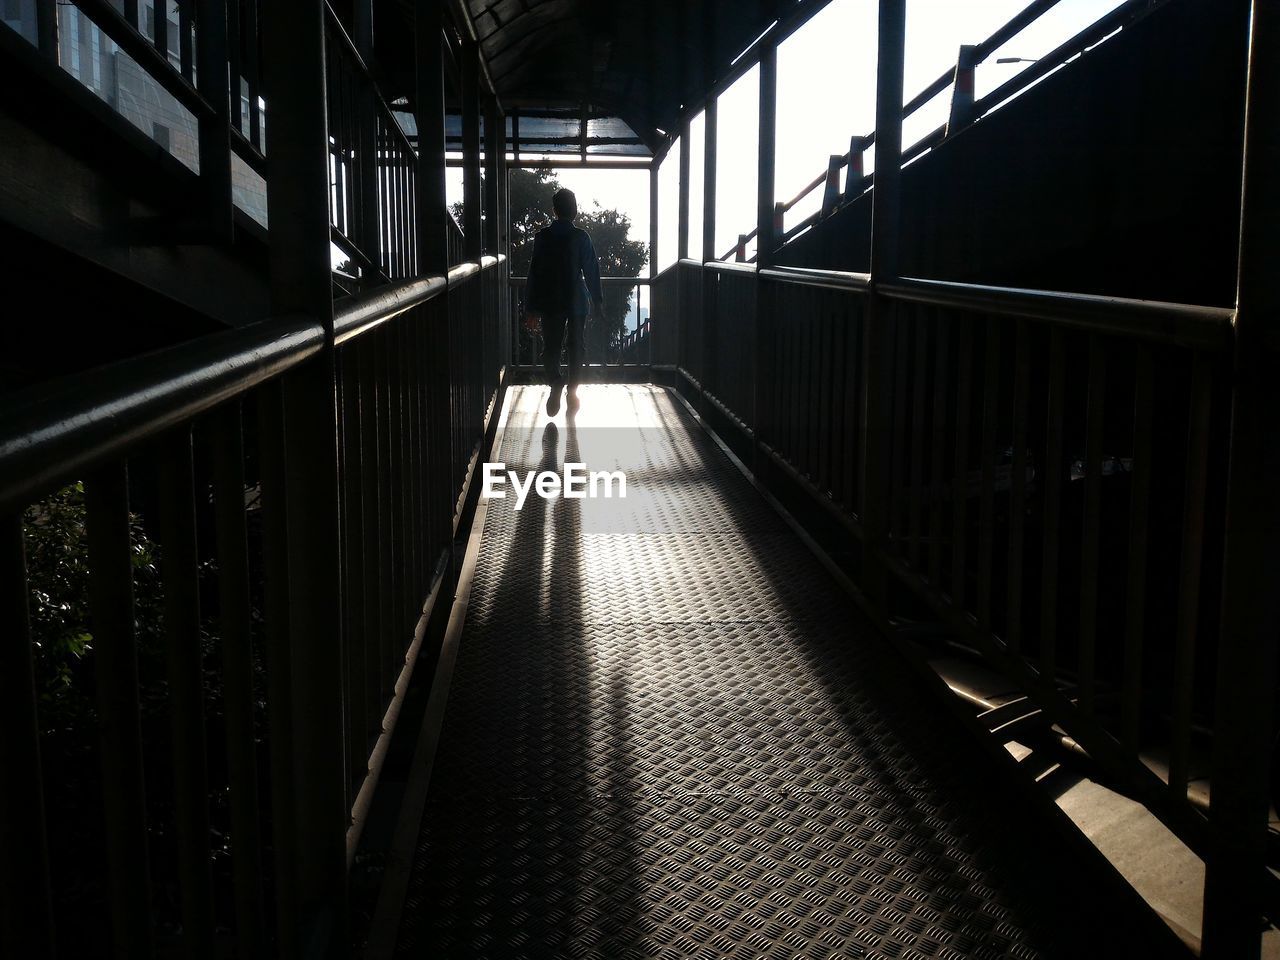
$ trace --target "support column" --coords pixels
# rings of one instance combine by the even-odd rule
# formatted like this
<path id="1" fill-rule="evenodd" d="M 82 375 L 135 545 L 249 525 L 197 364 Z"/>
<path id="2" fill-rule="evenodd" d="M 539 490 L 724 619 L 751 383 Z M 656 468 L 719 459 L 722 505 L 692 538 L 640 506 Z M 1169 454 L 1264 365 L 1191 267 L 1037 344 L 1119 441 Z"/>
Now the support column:
<path id="1" fill-rule="evenodd" d="M 490 96 L 485 98 L 484 154 L 485 158 L 484 199 L 484 253 L 495 255 L 500 251 L 499 243 L 501 215 L 499 193 L 501 159 L 505 149 L 505 120 L 498 106 L 496 98 Z"/>
<path id="2" fill-rule="evenodd" d="M 1272 753 L 1272 720 L 1277 639 L 1280 635 L 1280 596 L 1275 589 L 1272 559 L 1280 533 L 1280 504 L 1274 487 L 1280 472 L 1280 437 L 1274 430 L 1274 412 L 1280 405 L 1280 387 L 1274 374 L 1280 359 L 1280 286 L 1274 275 L 1274 252 L 1280 242 L 1280 185 L 1272 174 L 1280 160 L 1275 122 L 1280 110 L 1280 10 L 1267 0 L 1254 0 L 1252 16 L 1246 108 L 1243 185 L 1228 478 L 1223 589 L 1212 766 L 1212 797 L 1206 867 L 1202 956 L 1207 960 L 1259 957 L 1266 868 L 1269 763 Z"/>
<path id="3" fill-rule="evenodd" d="M 444 77 L 445 61 L 442 0 L 423 0 L 417 4 L 415 21 L 416 75 L 415 81 L 418 139 L 416 201 L 417 240 L 421 273 L 447 276 L 449 225 L 446 188 L 446 106 Z M 425 340 L 428 353 L 427 408 L 428 514 L 430 561 L 433 565 L 452 540 L 452 481 L 450 431 L 451 399 L 449 359 L 451 296 L 444 296 L 431 303 L 424 312 L 430 319 Z"/>
<path id="4" fill-rule="evenodd" d="M 360 113 L 357 121 L 359 138 L 357 159 L 359 212 L 357 241 L 361 250 L 374 266 L 383 269 L 379 205 L 380 168 L 377 125 L 378 111 L 376 90 L 371 81 L 361 84 L 359 93 Z M 354 38 L 359 54 L 366 64 L 372 64 L 374 52 L 373 0 L 355 0 L 354 8 L 355 34 Z"/>
<path id="5" fill-rule="evenodd" d="M 718 97 L 712 96 L 707 102 L 704 115 L 705 131 L 702 259 L 706 261 L 715 260 L 717 255 L 715 248 L 716 237 L 715 228 L 716 204 Z"/>
<path id="6" fill-rule="evenodd" d="M 862 590 L 875 611 L 887 616 L 887 572 L 884 561 L 890 530 L 889 501 L 890 495 L 892 355 L 893 332 L 890 305 L 875 292 L 877 284 L 898 277 L 902 99 L 905 37 L 905 0 L 879 0 L 877 91 L 874 188 L 872 193 L 871 284 L 863 327 L 863 493 L 860 513 L 864 531 Z"/>
<path id="7" fill-rule="evenodd" d="M 324 4 L 315 2 L 298 5 L 268 4 L 263 7 L 264 44 L 274 54 L 265 62 L 273 113 L 267 128 L 271 175 L 268 180 L 269 255 L 272 315 L 302 314 L 318 320 L 326 332 L 326 348 L 282 379 L 284 422 L 281 436 L 264 438 L 264 442 L 283 445 L 286 461 L 281 489 L 271 498 L 287 515 L 288 583 L 268 583 L 269 592 L 287 591 L 292 740 L 281 759 L 292 761 L 294 795 L 291 810 L 277 810 L 277 823 L 293 835 L 292 870 L 280 879 L 286 899 L 296 903 L 296 922 L 282 921 L 283 954 L 295 951 L 311 956 L 340 956 L 346 953 L 346 832 L 349 816 L 345 791 L 337 456 L 330 248 L 329 169 Z"/>
<path id="8" fill-rule="evenodd" d="M 465 255 L 467 260 L 478 260 L 483 251 L 480 167 L 479 53 L 475 42 L 467 41 L 462 44 L 460 60 L 461 77 L 464 215 Z"/>
<path id="9" fill-rule="evenodd" d="M 677 250 L 678 259 L 686 259 L 689 255 L 689 238 L 690 216 L 689 200 L 690 186 L 690 123 L 688 115 L 681 120 L 678 164 L 679 163 L 678 233 Z"/>
<path id="10" fill-rule="evenodd" d="M 650 234 L 649 242 L 650 274 L 651 279 L 658 275 L 659 225 L 659 167 L 655 162 L 650 168 L 649 186 Z"/>
<path id="11" fill-rule="evenodd" d="M 417 4 L 415 22 L 416 95 L 418 142 L 416 181 L 417 244 L 421 272 L 428 274 L 446 274 L 448 270 L 448 223 L 445 156 L 446 150 L 443 27 L 439 0 L 425 0 Z"/>
<path id="12" fill-rule="evenodd" d="M 775 190 L 777 53 L 776 46 L 771 43 L 762 52 L 759 65 L 758 152 L 757 258 L 758 266 L 772 265 L 776 238 L 774 223 Z"/>
<path id="13" fill-rule="evenodd" d="M 238 121 L 240 105 L 238 88 L 233 99 L 228 76 L 228 0 L 198 0 L 196 45 L 197 83 L 199 92 L 213 108 L 213 113 L 200 119 L 198 132 L 200 181 L 204 191 L 214 242 L 229 243 L 233 240 L 233 209 L 231 167 L 231 121 L 233 100 Z M 45 28 L 42 20 L 42 40 L 56 43 L 56 25 Z"/>

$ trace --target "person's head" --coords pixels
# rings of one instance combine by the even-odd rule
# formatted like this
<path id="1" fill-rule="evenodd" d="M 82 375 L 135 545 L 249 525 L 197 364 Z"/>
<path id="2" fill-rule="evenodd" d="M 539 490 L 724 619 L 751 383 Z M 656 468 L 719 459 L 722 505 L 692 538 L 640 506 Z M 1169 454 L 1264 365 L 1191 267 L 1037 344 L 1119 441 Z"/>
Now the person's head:
<path id="1" fill-rule="evenodd" d="M 568 189 L 562 188 L 555 192 L 552 199 L 553 209 L 557 219 L 573 221 L 578 213 L 575 193 Z"/>

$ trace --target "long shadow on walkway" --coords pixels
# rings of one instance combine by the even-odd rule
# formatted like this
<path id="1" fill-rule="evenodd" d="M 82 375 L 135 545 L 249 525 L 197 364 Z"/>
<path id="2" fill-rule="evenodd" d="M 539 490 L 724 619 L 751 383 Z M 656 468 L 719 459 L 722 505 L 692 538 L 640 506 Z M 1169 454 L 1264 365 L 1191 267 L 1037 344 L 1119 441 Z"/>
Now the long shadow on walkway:
<path id="1" fill-rule="evenodd" d="M 564 460 L 628 472 L 628 498 L 620 502 L 529 499 L 518 513 L 508 501 L 492 501 L 401 931 L 400 956 L 573 958 L 1159 956 L 1166 942 L 1106 890 L 1063 842 L 991 777 L 991 764 L 859 614 L 824 569 L 675 401 L 660 389 L 597 386 L 584 390 L 584 421 L 567 426 L 564 443 L 537 411 L 541 390 L 514 390 L 501 454 L 512 469 L 559 469 Z"/>

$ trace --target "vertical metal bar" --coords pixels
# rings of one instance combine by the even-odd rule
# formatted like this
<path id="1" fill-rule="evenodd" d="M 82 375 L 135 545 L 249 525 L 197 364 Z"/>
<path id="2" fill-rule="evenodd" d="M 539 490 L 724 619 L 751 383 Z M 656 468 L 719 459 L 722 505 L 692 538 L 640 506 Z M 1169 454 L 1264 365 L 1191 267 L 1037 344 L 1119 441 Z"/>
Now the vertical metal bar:
<path id="1" fill-rule="evenodd" d="M 758 118 L 757 199 L 757 264 L 762 267 L 773 265 L 776 242 L 774 223 L 776 164 L 777 75 L 777 48 L 773 40 L 765 40 L 766 48 L 761 51 L 758 74 L 759 92 Z"/>
<path id="2" fill-rule="evenodd" d="M 115 956 L 123 960 L 151 955 L 152 945 L 148 843 L 140 716 L 130 526 L 126 466 L 122 461 L 102 467 L 84 483 L 90 571 L 90 595 L 103 781 L 104 817 Z"/>
<path id="3" fill-rule="evenodd" d="M 991 628 L 992 573 L 995 533 L 994 505 L 995 465 L 999 410 L 1001 343 L 1001 320 L 997 316 L 987 319 L 986 333 L 983 393 L 984 404 L 982 434 L 977 613 L 980 629 L 988 632 Z"/>
<path id="4" fill-rule="evenodd" d="M 976 45 L 960 45 L 953 81 L 953 89 L 949 117 L 945 135 L 950 136 L 973 119 L 975 70 L 976 64 Z"/>
<path id="5" fill-rule="evenodd" d="M 241 9 L 239 0 L 220 0 L 225 11 L 226 25 L 226 41 L 225 48 L 226 66 L 229 80 L 231 125 L 236 131 L 244 132 L 243 87 L 242 83 L 241 42 L 242 38 L 240 17 Z"/>
<path id="6" fill-rule="evenodd" d="M 375 352 L 377 348 L 377 332 L 355 341 L 351 346 L 356 350 L 358 367 L 361 510 L 362 543 L 359 553 L 362 570 L 363 597 L 361 603 L 363 614 L 361 649 L 365 658 L 360 670 L 364 679 L 365 727 L 373 731 L 378 721 L 379 685 L 379 641 L 384 629 L 381 605 L 382 578 L 380 569 L 383 501 L 380 494 L 379 441 L 379 417 L 377 400 Z"/>
<path id="7" fill-rule="evenodd" d="M 46 825 L 43 796 L 39 729 L 28 602 L 28 586 L 21 512 L 0 518 L 3 540 L 0 544 L 0 731 L 0 769 L 5 770 L 5 787 L 0 792 L 0 929 L 7 933 L 6 943 L 13 955 L 50 960 L 54 955 L 54 931 Z"/>
<path id="8" fill-rule="evenodd" d="M 179 19 L 178 23 L 180 72 L 190 83 L 194 77 L 194 53 L 192 45 L 192 33 L 191 10 L 194 0 L 177 0 Z"/>
<path id="9" fill-rule="evenodd" d="M 272 99 L 267 145 L 273 173 L 268 182 L 269 254 L 272 310 L 279 315 L 299 313 L 316 318 L 326 331 L 325 350 L 283 377 L 286 456 L 284 482 L 289 516 L 298 520 L 288 524 L 288 569 L 293 723 L 292 740 L 295 787 L 291 825 L 295 840 L 291 881 L 297 893 L 299 942 L 310 952 L 338 952 L 346 944 L 346 835 L 348 812 L 345 802 L 339 510 L 328 188 L 328 135 L 324 5 L 266 5 L 262 26 L 265 48 L 272 52 L 265 64 L 264 85 Z"/>
<path id="10" fill-rule="evenodd" d="M 210 854 L 209 790 L 206 763 L 198 572 L 191 430 L 185 426 L 163 442 L 159 466 L 159 530 L 168 688 L 171 711 L 171 733 L 184 951 L 190 957 L 212 957 L 213 914 Z"/>
<path id="11" fill-rule="evenodd" d="M 863 182 L 866 176 L 865 171 L 865 159 L 864 155 L 867 148 L 867 137 L 854 135 L 850 140 L 850 144 L 844 194 L 846 199 L 851 199 L 861 194 Z"/>
<path id="12" fill-rule="evenodd" d="M 59 52 L 57 0 L 36 0 L 37 46 L 41 53 L 48 59 L 54 62 L 58 60 Z"/>
<path id="13" fill-rule="evenodd" d="M 254 708 L 252 630 L 247 530 L 245 520 L 245 485 L 241 411 L 239 402 L 229 403 L 213 416 L 211 444 L 218 572 L 218 603 L 223 665 L 223 694 L 231 810 L 231 847 L 233 864 L 236 935 L 242 958 L 261 956 L 265 926 L 263 909 L 258 770 L 253 712 Z"/>
<path id="14" fill-rule="evenodd" d="M 969 436 L 971 413 L 971 390 L 973 370 L 972 347 L 972 320 L 963 315 L 956 318 L 960 336 L 957 365 L 956 410 L 953 454 L 954 458 L 952 485 L 952 565 L 950 594 L 952 603 L 957 610 L 964 610 L 966 600 L 967 552 L 967 519 Z"/>
<path id="15" fill-rule="evenodd" d="M 839 200 L 840 194 L 840 171 L 844 164 L 844 158 L 838 155 L 830 155 L 823 190 L 820 212 L 820 217 L 825 218 L 833 212 Z"/>
<path id="16" fill-rule="evenodd" d="M 690 209 L 690 194 L 691 132 L 689 115 L 686 111 L 681 118 L 678 151 L 678 212 L 677 257 L 680 261 L 689 257 Z"/>
<path id="17" fill-rule="evenodd" d="M 357 344 L 353 342 L 337 348 L 336 360 L 339 375 L 342 464 L 341 472 L 344 602 L 347 630 L 344 652 L 347 708 L 346 712 L 347 738 L 352 759 L 347 781 L 353 791 L 358 790 L 363 760 L 367 758 L 370 744 L 364 683 L 365 649 L 369 636 L 365 630 L 366 612 L 364 608 L 366 567 L 362 548 L 365 535 L 363 529 L 364 472 L 361 463 L 362 445 L 360 407 L 361 394 L 357 361 Z"/>
<path id="18" fill-rule="evenodd" d="M 282 384 L 277 380 L 259 389 L 256 396 L 259 476 L 261 495 L 268 726 L 269 730 L 270 783 L 277 951 L 282 958 L 298 958 L 297 890 L 292 874 L 297 839 L 291 826 L 294 809 L 292 660 L 288 571 L 288 506 L 286 486 L 285 431 Z"/>
<path id="19" fill-rule="evenodd" d="M 505 136 L 505 121 L 495 98 L 490 96 L 485 101 L 484 154 L 485 158 L 484 203 L 485 210 L 484 247 L 487 253 L 495 255 L 499 252 L 500 219 L 499 210 L 499 167 L 501 150 Z"/>
<path id="20" fill-rule="evenodd" d="M 1024 536 L 1026 515 L 1027 455 L 1029 416 L 1029 394 L 1031 370 L 1028 325 L 1026 320 L 1020 318 L 1015 321 L 1015 342 L 1012 439 L 1013 451 L 1010 482 L 1008 561 L 1008 590 L 1005 632 L 1005 641 L 1009 651 L 1015 653 L 1021 650 L 1022 621 Z"/>
<path id="21" fill-rule="evenodd" d="M 466 40 L 462 45 L 460 56 L 462 119 L 464 234 L 467 260 L 478 260 L 482 253 L 482 234 L 480 176 L 479 53 L 476 43 Z"/>
<path id="22" fill-rule="evenodd" d="M 908 413 L 907 387 L 908 373 L 908 325 L 901 320 L 902 307 L 899 303 L 885 304 L 889 316 L 894 338 L 893 361 L 893 399 L 891 443 L 892 475 L 890 494 L 890 547 L 901 558 L 906 524 L 904 518 L 907 496 L 906 462 L 908 439 L 907 417 Z"/>
<path id="23" fill-rule="evenodd" d="M 927 413 L 926 408 L 926 394 L 929 339 L 929 326 L 922 306 L 917 305 L 912 308 L 912 313 L 915 342 L 915 353 L 912 376 L 912 431 L 910 457 L 909 542 L 909 559 L 913 569 L 919 574 L 921 554 L 924 446 Z"/>
<path id="24" fill-rule="evenodd" d="M 1064 467 L 1063 459 L 1065 398 L 1065 353 L 1062 330 L 1055 327 L 1050 331 L 1045 465 L 1043 537 L 1042 541 L 1040 649 L 1041 676 L 1050 683 L 1056 672 L 1057 614 L 1061 496 Z"/>
<path id="25" fill-rule="evenodd" d="M 249 136 L 251 144 L 258 149 L 263 147 L 260 99 L 261 93 L 261 75 L 258 0 L 243 0 L 243 20 L 244 44 L 246 57 L 244 67 L 246 75 L 249 106 Z"/>
<path id="26" fill-rule="evenodd" d="M 139 16 L 139 5 L 138 0 L 123 0 L 123 13 L 126 20 L 141 32 Z"/>
<path id="27" fill-rule="evenodd" d="M 649 178 L 649 272 L 651 280 L 657 277 L 659 272 L 658 261 L 659 213 L 659 169 L 656 164 L 650 167 Z"/>
<path id="28" fill-rule="evenodd" d="M 937 311 L 935 319 L 937 335 L 934 357 L 934 380 L 932 442 L 930 461 L 929 581 L 935 589 L 941 586 L 944 515 L 943 508 L 946 470 L 947 412 L 949 408 L 950 336 L 951 323 L 949 318 Z"/>
<path id="29" fill-rule="evenodd" d="M 233 209 L 231 167 L 231 142 L 232 102 L 239 109 L 238 88 L 233 101 L 228 86 L 228 0 L 196 0 L 196 62 L 198 90 L 213 108 L 212 114 L 201 116 L 199 123 L 199 171 L 207 202 L 213 236 L 224 243 L 233 239 Z"/>
<path id="30" fill-rule="evenodd" d="M 861 589 L 874 609 L 887 616 L 888 575 L 883 558 L 889 542 L 889 509 L 891 404 L 889 360 L 892 348 L 890 320 L 882 298 L 875 293 L 876 283 L 895 278 L 898 274 L 901 149 L 902 94 L 905 41 L 905 0 L 879 0 L 876 104 L 875 185 L 872 202 L 872 226 L 870 268 L 872 287 L 867 299 L 862 352 L 863 405 L 861 509 L 864 537 Z"/>
<path id="31" fill-rule="evenodd" d="M 1274 270 L 1280 191 L 1274 172 L 1280 165 L 1280 143 L 1275 136 L 1275 118 L 1280 110 L 1280 11 L 1275 4 L 1256 0 L 1252 5 L 1244 151 L 1244 168 L 1231 411 L 1229 475 L 1227 480 L 1222 615 L 1219 646 L 1209 841 L 1206 868 L 1202 956 L 1207 960 L 1258 956 L 1263 925 L 1263 875 L 1267 862 L 1268 784 L 1273 728 L 1276 638 L 1280 633 L 1280 591 L 1275 590 L 1273 554 L 1280 537 L 1280 503 L 1274 487 L 1280 472 L 1280 436 L 1275 429 L 1274 413 L 1280 406 L 1274 333 L 1280 294 Z"/>
<path id="32" fill-rule="evenodd" d="M 1204 547 L 1204 534 L 1211 418 L 1212 367 L 1210 358 L 1202 353 L 1196 353 L 1193 360 L 1186 460 L 1186 486 L 1183 511 L 1181 560 L 1174 658 L 1172 726 L 1169 767 L 1169 787 L 1176 797 L 1185 799 L 1190 770 L 1190 740 L 1195 679 L 1195 649 L 1200 610 L 1200 594 Z"/>
<path id="33" fill-rule="evenodd" d="M 1101 485 L 1105 416 L 1106 356 L 1099 334 L 1091 334 L 1089 340 L 1089 363 L 1086 428 L 1084 519 L 1081 553 L 1081 582 L 1078 669 L 1079 679 L 1079 707 L 1086 713 L 1093 712 L 1096 683 L 1096 648 L 1101 520 Z"/>
<path id="34" fill-rule="evenodd" d="M 154 38 L 154 44 L 167 64 L 169 61 L 168 26 L 168 7 L 170 0 L 152 0 L 153 4 Z"/>
<path id="35" fill-rule="evenodd" d="M 1138 344 L 1135 355 L 1135 399 L 1128 540 L 1129 548 L 1126 594 L 1125 634 L 1122 673 L 1120 735 L 1126 753 L 1137 754 L 1141 729 L 1142 667 L 1147 581 L 1148 515 L 1152 472 L 1153 368 L 1151 349 L 1147 344 Z"/>
<path id="36" fill-rule="evenodd" d="M 705 107 L 704 119 L 703 224 L 702 250 L 701 259 L 705 261 L 716 260 L 715 244 L 716 240 L 716 205 L 718 118 L 718 97 L 710 96 Z M 715 9 L 709 5 L 708 9 Z"/>

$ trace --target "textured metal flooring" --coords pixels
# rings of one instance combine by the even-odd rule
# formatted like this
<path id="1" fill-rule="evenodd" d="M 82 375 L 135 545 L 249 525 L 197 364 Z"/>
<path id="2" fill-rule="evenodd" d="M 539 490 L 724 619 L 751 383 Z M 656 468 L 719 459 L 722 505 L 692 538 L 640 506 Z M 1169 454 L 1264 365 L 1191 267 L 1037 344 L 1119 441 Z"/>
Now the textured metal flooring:
<path id="1" fill-rule="evenodd" d="M 628 472 L 627 500 L 543 500 L 532 494 L 518 513 L 511 498 L 491 501 L 400 931 L 398 957 L 526 958 L 999 957 L 1155 955 L 1155 946 L 1104 898 L 1039 820 L 1031 824 L 985 776 L 991 764 L 882 642 L 803 545 L 673 399 L 658 387 L 590 386 L 576 424 L 547 429 L 542 387 L 513 388 L 500 458 L 512 469 L 558 469 L 564 460 Z"/>

